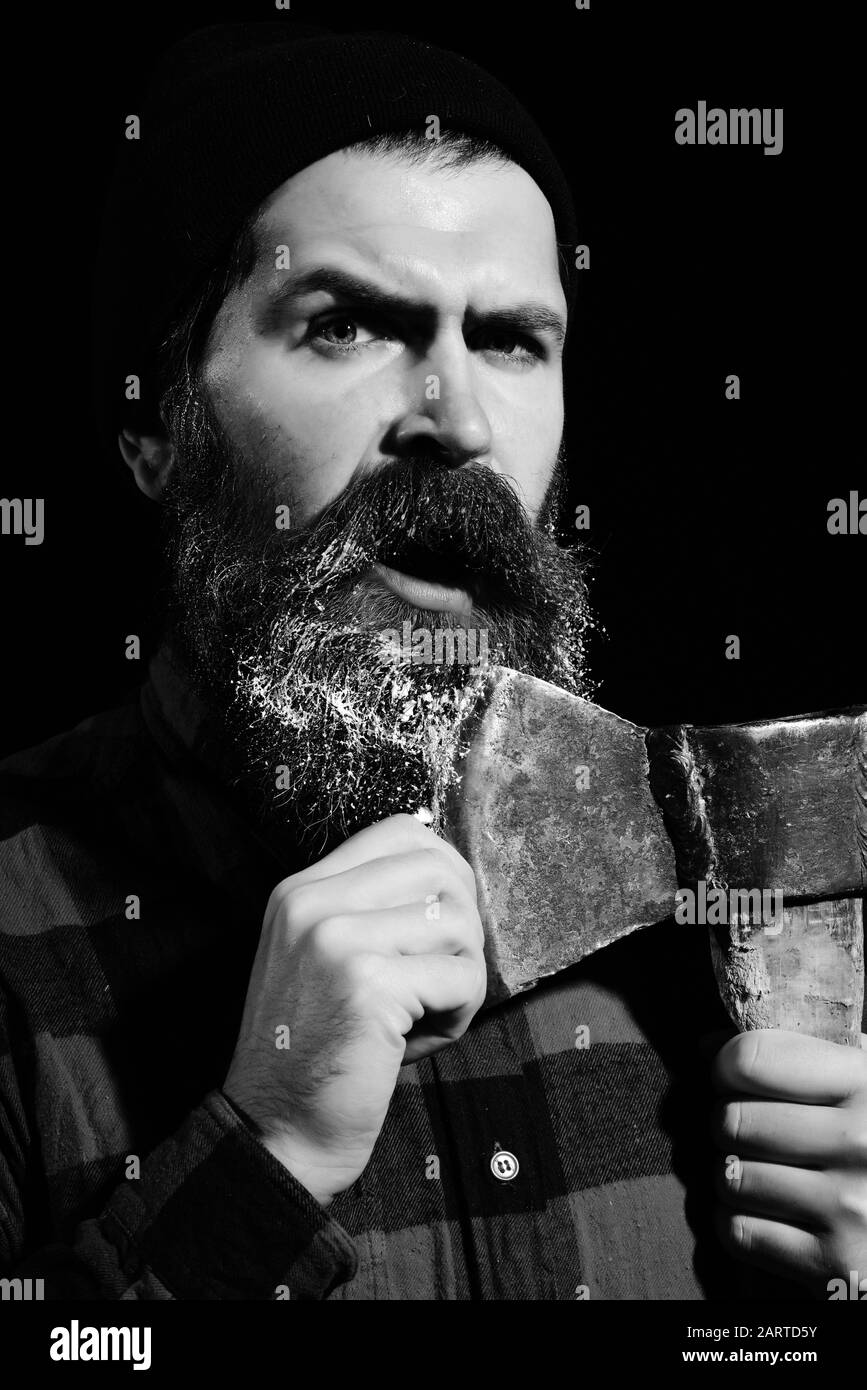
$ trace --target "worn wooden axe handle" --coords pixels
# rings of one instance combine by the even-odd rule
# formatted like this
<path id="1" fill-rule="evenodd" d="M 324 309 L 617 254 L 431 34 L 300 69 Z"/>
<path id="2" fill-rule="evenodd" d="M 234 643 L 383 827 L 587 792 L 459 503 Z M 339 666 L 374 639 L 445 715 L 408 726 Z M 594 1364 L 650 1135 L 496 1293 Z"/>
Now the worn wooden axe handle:
<path id="1" fill-rule="evenodd" d="M 849 898 L 785 907 L 779 927 L 730 927 L 726 933 L 710 928 L 711 952 L 720 995 L 733 1020 L 742 1032 L 758 1028 L 776 1028 L 810 1035 L 850 1046 L 860 1046 L 864 994 L 863 912 L 861 899 Z"/>
<path id="2" fill-rule="evenodd" d="M 726 924 L 710 926 L 711 955 L 722 1000 L 739 1029 L 776 1028 L 799 1031 L 843 1044 L 860 1046 L 864 998 L 863 902 L 859 897 L 792 902 L 811 893 L 844 891 L 867 879 L 867 714 L 846 712 L 704 729 L 682 726 L 647 731 L 650 783 L 673 843 L 679 884 L 695 890 L 700 880 L 731 898 L 730 889 L 779 888 L 787 900 L 782 911 L 766 919 L 758 912 L 729 912 Z"/>

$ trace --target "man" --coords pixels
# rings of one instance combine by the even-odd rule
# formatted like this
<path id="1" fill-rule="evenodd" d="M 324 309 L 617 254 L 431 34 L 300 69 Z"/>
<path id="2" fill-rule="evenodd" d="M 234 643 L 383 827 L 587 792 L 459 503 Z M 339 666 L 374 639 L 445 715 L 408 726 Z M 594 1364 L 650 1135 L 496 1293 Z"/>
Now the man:
<path id="1" fill-rule="evenodd" d="M 396 36 L 341 36 L 269 24 L 208 31 L 182 44 L 157 83 L 114 237 L 125 353 L 112 360 L 116 379 L 144 363 L 140 404 L 119 399 L 120 449 L 140 489 L 163 508 L 168 580 L 167 631 L 140 698 L 4 764 L 3 1088 L 0 1246 L 5 1274 L 44 1279 L 49 1296 L 143 1299 L 436 1299 L 705 1298 L 734 1292 L 730 1253 L 823 1296 L 829 1279 L 865 1266 L 867 1053 L 766 1032 L 728 1041 L 707 1073 L 693 1042 L 724 1019 L 706 968 L 706 941 L 664 929 L 620 945 L 504 1007 L 484 1011 L 485 969 L 472 870 L 438 831 L 484 668 L 409 659 L 393 640 L 403 629 L 484 634 L 490 659 L 586 692 L 584 637 L 590 624 L 580 563 L 554 543 L 563 458 L 563 366 L 575 226 L 565 182 L 538 130 L 501 86 L 462 59 Z M 711 1145 L 701 1110 L 715 1085 L 719 1095 Z M 716 1185 L 716 1234 L 707 1217 Z"/>

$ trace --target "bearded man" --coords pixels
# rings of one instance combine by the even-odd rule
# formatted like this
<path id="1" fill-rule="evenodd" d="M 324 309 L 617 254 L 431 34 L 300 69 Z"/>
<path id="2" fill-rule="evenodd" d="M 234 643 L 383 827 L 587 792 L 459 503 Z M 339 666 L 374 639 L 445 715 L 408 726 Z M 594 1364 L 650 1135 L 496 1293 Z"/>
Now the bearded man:
<path id="1" fill-rule="evenodd" d="M 726 1044 L 708 1077 L 693 1041 L 723 1019 L 700 936 L 663 927 L 621 944 L 508 1004 L 483 1011 L 486 975 L 473 872 L 441 832 L 467 723 L 485 681 L 485 665 L 410 659 L 396 632 L 483 634 L 487 658 L 586 695 L 589 615 L 580 558 L 557 543 L 563 476 L 563 366 L 576 230 L 568 187 L 542 135 L 508 91 L 465 59 L 396 35 L 333 35 L 289 24 L 220 27 L 188 38 L 164 64 L 121 181 L 109 285 L 120 336 L 111 340 L 120 448 L 139 488 L 162 508 L 167 598 L 164 637 L 140 697 L 4 764 L 3 1084 L 0 1249 L 7 1272 L 44 1280 L 48 1296 L 111 1299 L 702 1299 L 733 1292 L 731 1255 L 816 1291 L 863 1260 L 865 1054 L 770 1032 Z M 712 1145 L 697 1119 L 714 1083 L 720 1093 Z M 738 1185 L 723 1178 L 733 1145 L 748 1156 Z M 115 383 L 140 375 L 142 396 L 129 402 Z"/>

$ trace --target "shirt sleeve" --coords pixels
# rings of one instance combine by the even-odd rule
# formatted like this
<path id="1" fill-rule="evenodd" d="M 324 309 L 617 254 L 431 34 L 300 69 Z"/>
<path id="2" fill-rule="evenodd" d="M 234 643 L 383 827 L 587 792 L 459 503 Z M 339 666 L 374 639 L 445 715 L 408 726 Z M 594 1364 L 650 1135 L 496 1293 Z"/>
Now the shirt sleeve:
<path id="1" fill-rule="evenodd" d="M 30 1252 L 25 1246 L 23 1179 L 26 1163 L 19 1146 L 21 1113 L 8 1093 L 6 1070 L 0 1105 L 0 1267 L 5 1276 L 44 1280 L 45 1299 L 80 1298 L 110 1300 L 318 1300 L 354 1276 L 358 1264 L 354 1245 L 347 1233 L 258 1140 L 242 1115 L 220 1090 L 210 1092 L 179 1129 L 142 1160 L 140 1176 L 120 1181 L 99 1216 L 81 1222 L 69 1244 L 45 1244 Z"/>

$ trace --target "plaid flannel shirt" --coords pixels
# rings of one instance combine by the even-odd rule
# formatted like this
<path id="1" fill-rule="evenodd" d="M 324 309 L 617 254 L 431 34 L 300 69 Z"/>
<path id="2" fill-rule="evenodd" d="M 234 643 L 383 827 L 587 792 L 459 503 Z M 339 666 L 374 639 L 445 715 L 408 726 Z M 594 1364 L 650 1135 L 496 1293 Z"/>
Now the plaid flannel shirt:
<path id="1" fill-rule="evenodd" d="M 291 845 L 265 839 L 249 824 L 207 757 L 199 707 L 163 649 L 141 691 L 120 706 L 0 764 L 0 1265 L 4 1276 L 42 1278 L 49 1298 L 134 1299 L 702 1299 L 733 1295 L 736 1274 L 711 1233 L 709 1199 L 713 1161 L 706 1122 L 711 1098 L 698 1036 L 727 1022 L 714 987 L 705 932 L 668 923 L 639 932 L 520 997 L 478 1015 L 463 1038 L 435 1056 L 403 1067 L 371 1161 L 359 1179 L 325 1209 L 271 1156 L 223 1092 L 267 898 L 277 882 L 298 867 Z M 518 1160 L 515 1177 L 499 1179 L 490 1162 L 499 1149 Z"/>

